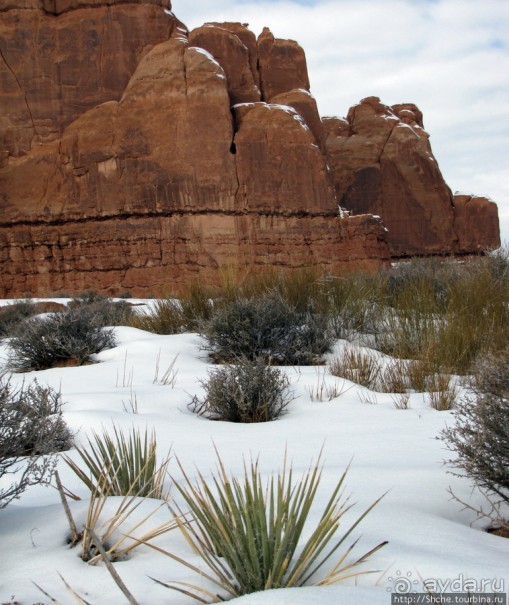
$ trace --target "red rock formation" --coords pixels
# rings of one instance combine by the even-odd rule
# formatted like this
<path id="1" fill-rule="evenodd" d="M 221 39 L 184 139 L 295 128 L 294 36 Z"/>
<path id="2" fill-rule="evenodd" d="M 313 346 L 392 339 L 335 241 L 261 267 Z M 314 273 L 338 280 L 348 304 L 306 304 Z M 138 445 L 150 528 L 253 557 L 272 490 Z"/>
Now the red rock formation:
<path id="1" fill-rule="evenodd" d="M 76 292 L 92 287 L 114 295 L 127 289 L 140 296 L 186 282 L 198 275 L 213 282 L 220 266 L 235 264 L 259 268 L 321 266 L 332 271 L 348 268 L 376 269 L 387 262 L 389 251 L 383 223 L 363 212 L 374 210 L 390 223 L 393 250 L 398 254 L 442 251 L 456 246 L 456 231 L 466 242 L 471 205 L 454 215 L 450 194 L 432 160 L 421 114 L 413 104 L 387 108 L 373 98 L 352 109 L 347 120 L 326 120 L 322 127 L 315 101 L 311 96 L 304 52 L 295 42 L 276 39 L 266 28 L 257 41 L 247 27 L 239 23 L 208 24 L 190 33 L 172 14 L 165 0 L 153 0 L 132 4 L 124 0 L 7 0 L 0 26 L 0 296 L 45 295 L 61 290 Z M 338 198 L 362 215 L 339 219 Z M 480 238 L 465 246 L 480 246 Z"/>
<path id="2" fill-rule="evenodd" d="M 369 97 L 349 110 L 347 120 L 327 119 L 323 121 L 326 132 L 326 144 L 334 183 L 340 205 L 356 213 L 371 213 L 382 216 L 388 229 L 391 251 L 394 256 L 403 256 L 427 253 L 447 253 L 455 249 L 457 236 L 454 230 L 454 212 L 451 193 L 444 181 L 430 148 L 428 135 L 422 127 L 422 115 L 413 105 L 401 105 L 394 108 L 383 105 L 377 97 Z"/>
<path id="3" fill-rule="evenodd" d="M 254 36 L 247 28 L 243 28 L 246 32 L 243 36 L 238 29 L 236 33 L 218 25 L 208 24 L 194 30 L 189 34 L 189 44 L 209 51 L 218 62 L 223 66 L 228 84 L 231 104 L 261 101 L 261 96 L 256 77 L 257 72 L 253 71 L 253 52 L 250 53 L 251 42 L 256 43 Z M 252 40 L 248 41 L 248 34 L 252 35 Z M 256 54 L 254 60 L 256 61 Z"/>
<path id="4" fill-rule="evenodd" d="M 473 254 L 500 247 L 500 237 L 497 205 L 492 201 L 484 197 L 461 194 L 454 194 L 454 226 L 459 242 L 455 252 L 462 254 Z"/>
<path id="5" fill-rule="evenodd" d="M 310 88 L 305 55 L 303 49 L 293 40 L 276 39 L 268 28 L 264 28 L 258 39 L 258 61 L 260 77 L 260 84 L 263 100 L 270 102 L 278 94 L 301 88 L 306 90 Z"/>
<path id="6" fill-rule="evenodd" d="M 98 104 L 66 125 L 59 139 L 32 146 L 31 150 L 14 159 L 11 155 L 0 170 L 3 195 L 0 264 L 2 276 L 1 296 L 14 296 L 21 292 L 45 294 L 61 290 L 74 292 L 93 287 L 113 294 L 128 289 L 140 295 L 186 281 L 197 275 L 213 280 L 218 268 L 233 262 L 258 267 L 299 267 L 317 263 L 334 269 L 346 262 L 355 267 L 376 268 L 388 259 L 383 225 L 369 218 L 338 221 L 335 195 L 328 178 L 325 160 L 303 118 L 291 107 L 258 102 L 236 105 L 233 119 L 230 104 L 235 90 L 223 69 L 207 50 L 189 45 L 186 37 L 175 27 L 167 40 L 156 45 L 141 58 L 121 97 Z M 219 56 L 221 48 L 218 41 L 225 41 L 227 51 L 222 56 L 227 70 L 240 55 L 250 74 L 250 53 L 229 51 L 241 48 L 227 29 L 206 28 L 204 43 Z M 196 31 L 192 36 L 196 44 L 203 32 Z"/>
<path id="7" fill-rule="evenodd" d="M 334 216 L 265 215 L 261 214 L 241 215 L 205 213 L 150 217 L 134 216 L 120 220 L 116 217 L 99 222 L 89 221 L 50 225 L 40 224 L 21 229 L 9 229 L 1 232 L 2 246 L 0 250 L 1 296 L 12 298 L 25 293 L 44 295 L 61 291 L 76 293 L 92 288 L 114 296 L 128 289 L 135 296 L 157 295 L 198 277 L 210 283 L 219 283 L 219 269 L 227 267 L 246 267 L 253 271 L 321 266 L 324 270 L 334 272 L 349 270 L 375 270 L 388 261 L 388 251 L 383 225 L 371 216 L 346 218 L 340 221 Z"/>
<path id="8" fill-rule="evenodd" d="M 48 1 L 32 0 L 28 4 L 34 8 L 3 10 L 0 28 L 0 150 L 16 157 L 26 154 L 35 144 L 46 143 L 59 137 L 64 128 L 86 111 L 105 101 L 119 99 L 142 56 L 154 45 L 170 37 L 178 25 L 176 18 L 166 13 L 161 5 L 168 3 L 161 0 L 141 4 L 84 0 L 54 0 Z M 74 6 L 86 7 L 101 4 L 100 8 L 92 11 L 86 8 L 70 10 Z M 57 17 L 45 11 L 53 8 L 52 12 L 65 12 Z"/>

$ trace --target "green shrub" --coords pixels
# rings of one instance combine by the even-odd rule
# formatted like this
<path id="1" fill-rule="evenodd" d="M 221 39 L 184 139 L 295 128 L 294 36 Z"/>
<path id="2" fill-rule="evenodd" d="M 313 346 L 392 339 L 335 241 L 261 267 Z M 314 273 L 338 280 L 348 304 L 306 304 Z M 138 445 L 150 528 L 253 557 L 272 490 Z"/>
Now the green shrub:
<path id="1" fill-rule="evenodd" d="M 214 595 L 201 587 L 175 582 L 161 584 L 189 595 L 204 603 L 212 596 L 221 601 L 264 590 L 304 585 L 312 581 L 319 585 L 327 585 L 365 572 L 355 570 L 386 543 L 382 543 L 354 560 L 347 560 L 355 544 L 349 546 L 339 555 L 337 551 L 343 546 L 354 530 L 379 501 L 375 502 L 337 537 L 337 531 L 351 505 L 343 497 L 343 487 L 347 470 L 339 478 L 316 526 L 308 529 L 307 520 L 320 484 L 322 470 L 319 460 L 296 482 L 291 467 L 287 469 L 286 458 L 283 470 L 264 483 L 257 462 L 246 466 L 243 478 L 229 477 L 219 456 L 218 470 L 209 481 L 200 474 L 196 483 L 189 478 L 181 466 L 184 482 L 176 482 L 176 487 L 190 513 L 178 509 L 176 519 L 189 544 L 200 557 L 207 571 L 163 550 L 166 554 L 215 584 L 225 595 Z M 315 575 L 334 554 L 336 561 L 326 575 L 317 581 Z"/>
<path id="2" fill-rule="evenodd" d="M 202 334 L 207 341 L 209 350 L 219 359 L 229 361 L 239 358 L 254 359 L 261 358 L 272 360 L 279 364 L 306 365 L 316 363 L 319 357 L 331 349 L 333 339 L 326 317 L 318 313 L 297 311 L 278 291 L 273 290 L 265 296 L 247 299 L 239 299 L 215 306 L 209 321 L 203 323 Z"/>
<path id="3" fill-rule="evenodd" d="M 288 378 L 281 370 L 265 365 L 262 360 L 243 360 L 236 364 L 215 370 L 210 375 L 208 381 L 203 383 L 206 393 L 205 398 L 201 402 L 195 397 L 191 403 L 191 410 L 214 420 L 244 423 L 264 422 L 274 420 L 284 413 L 293 397 L 288 388 L 289 384 Z"/>
<path id="4" fill-rule="evenodd" d="M 89 309 L 83 309 L 79 307 L 62 313 L 54 313 L 42 318 L 37 317 L 26 320 L 18 332 L 9 342 L 10 351 L 9 360 L 10 367 L 19 371 L 39 370 L 66 364 L 81 365 L 90 359 L 91 355 L 114 346 L 115 342 L 113 330 L 102 328 L 97 322 L 95 313 Z"/>
<path id="5" fill-rule="evenodd" d="M 56 462 L 53 453 L 71 448 L 72 435 L 63 419 L 61 409 L 61 395 L 51 388 L 40 385 L 35 381 L 16 389 L 11 383 L 11 379 L 4 373 L 0 373 L 0 479 L 9 474 L 15 475 L 14 482 L 9 485 L 5 482 L 0 490 L 0 508 L 4 507 L 14 499 L 18 498 L 29 485 L 49 483 Z"/>

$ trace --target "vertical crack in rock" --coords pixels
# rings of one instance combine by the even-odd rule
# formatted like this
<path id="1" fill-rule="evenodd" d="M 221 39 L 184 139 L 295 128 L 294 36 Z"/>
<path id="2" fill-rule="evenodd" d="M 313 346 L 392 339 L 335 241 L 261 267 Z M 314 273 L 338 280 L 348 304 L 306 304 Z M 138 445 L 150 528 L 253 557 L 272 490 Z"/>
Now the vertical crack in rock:
<path id="1" fill-rule="evenodd" d="M 7 68 L 14 78 L 23 96 L 27 110 L 29 114 L 33 129 L 36 136 L 40 139 L 40 136 L 35 125 L 34 119 L 24 90 L 16 74 L 10 66 L 5 57 L 0 47 L 0 56 Z"/>

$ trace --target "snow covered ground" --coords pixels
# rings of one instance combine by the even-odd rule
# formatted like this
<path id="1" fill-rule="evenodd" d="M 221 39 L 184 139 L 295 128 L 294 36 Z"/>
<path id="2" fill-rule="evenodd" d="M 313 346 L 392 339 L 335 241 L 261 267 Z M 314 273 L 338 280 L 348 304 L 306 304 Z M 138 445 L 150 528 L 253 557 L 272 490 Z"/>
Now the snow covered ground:
<path id="1" fill-rule="evenodd" d="M 408 586 L 421 591 L 421 579 L 443 581 L 447 592 L 455 592 L 469 580 L 495 582 L 484 593 L 509 590 L 509 540 L 482 532 L 483 522 L 472 525 L 475 516 L 450 498 L 448 487 L 461 499 L 480 506 L 483 500 L 467 481 L 450 475 L 442 460 L 450 456 L 437 436 L 446 423 L 451 422 L 451 413 L 431 410 L 426 394 L 412 394 L 408 411 L 396 409 L 390 395 L 368 393 L 373 404 L 366 403 L 366 389 L 327 374 L 319 367 L 285 367 L 295 397 L 286 414 L 275 422 L 246 425 L 210 421 L 187 410 L 192 396 L 204 393 L 201 383 L 212 367 L 198 334 L 161 336 L 126 327 L 116 328 L 117 347 L 96 355 L 96 364 L 75 368 L 53 369 L 13 377 L 16 383 L 36 378 L 62 392 L 64 417 L 74 434 L 76 444 L 84 446 L 92 430 L 134 427 L 155 429 L 160 459 L 171 449 L 191 476 L 199 469 L 206 477 L 215 467 L 214 445 L 232 474 L 242 472 L 243 458 L 258 457 L 264 474 L 281 468 L 286 449 L 296 471 L 305 471 L 324 446 L 324 472 L 318 504 L 310 520 L 316 520 L 340 474 L 352 459 L 347 484 L 356 505 L 346 518 L 353 520 L 384 492 L 389 492 L 354 533 L 361 538 L 356 550 L 359 555 L 386 539 L 390 543 L 374 555 L 364 568 L 379 571 L 329 587 L 314 587 L 271 591 L 238 598 L 239 605 L 390 605 L 390 594 Z M 78 548 L 70 549 L 65 542 L 70 533 L 57 490 L 36 485 L 0 512 L 0 603 L 15 601 L 25 605 L 51 602 L 33 585 L 33 581 L 64 604 L 74 602 L 58 574 L 92 605 L 122 604 L 126 601 L 102 563 L 92 567 L 78 557 Z M 149 578 L 201 583 L 193 572 L 146 546 L 141 546 L 115 568 L 141 605 L 179 605 L 195 601 L 159 585 Z M 70 503 L 77 520 L 84 519 L 88 492 L 62 459 L 57 466 L 64 485 L 84 499 Z M 177 530 L 158 538 L 157 544 L 194 563 L 200 564 Z M 330 401 L 315 401 L 310 394 L 322 382 L 343 385 L 343 394 Z M 161 384 L 161 377 L 174 359 L 174 385 Z M 161 508 L 150 523 L 157 524 L 169 514 Z M 179 480 L 178 468 L 174 458 L 170 463 L 170 472 Z M 0 364 L 5 364 L 6 344 L 0 345 Z M 137 399 L 138 411 L 134 414 L 130 403 Z M 155 369 L 159 357 L 159 381 Z"/>

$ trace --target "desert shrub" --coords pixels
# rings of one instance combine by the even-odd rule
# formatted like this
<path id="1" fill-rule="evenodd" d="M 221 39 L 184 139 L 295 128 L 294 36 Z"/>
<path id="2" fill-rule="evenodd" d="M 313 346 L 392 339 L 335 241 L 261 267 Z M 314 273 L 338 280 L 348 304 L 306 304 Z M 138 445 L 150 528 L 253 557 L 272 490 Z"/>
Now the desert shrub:
<path id="1" fill-rule="evenodd" d="M 234 365 L 222 367 L 211 372 L 208 380 L 202 383 L 206 391 L 205 398 L 201 401 L 194 397 L 190 405 L 194 412 L 215 420 L 244 423 L 263 422 L 275 420 L 282 415 L 293 398 L 289 390 L 289 381 L 287 377 L 281 370 L 265 365 L 262 360 L 242 360 Z"/>
<path id="2" fill-rule="evenodd" d="M 124 300 L 115 301 L 93 291 L 87 291 L 75 297 L 68 303 L 68 307 L 74 310 L 78 310 L 83 314 L 90 316 L 91 322 L 99 327 L 114 326 L 124 326 L 129 325 L 131 317 L 133 313 L 132 306 Z"/>
<path id="3" fill-rule="evenodd" d="M 455 424 L 448 427 L 442 432 L 442 437 L 450 450 L 456 454 L 455 458 L 448 461 L 453 467 L 459 469 L 489 494 L 494 494 L 502 501 L 509 504 L 509 350 L 505 350 L 501 355 L 487 357 L 476 369 L 476 378 L 473 387 L 473 396 L 467 397 L 458 402 L 454 414 Z"/>
<path id="4" fill-rule="evenodd" d="M 161 499 L 165 497 L 164 482 L 166 476 L 169 456 L 161 464 L 157 465 L 156 452 L 157 446 L 154 432 L 150 437 L 147 431 L 141 436 L 139 430 L 133 429 L 128 436 L 114 426 L 114 438 L 105 431 L 100 435 L 94 432 L 92 439 L 88 439 L 89 449 L 76 448 L 82 464 L 75 462 L 67 456 L 66 461 L 71 468 L 93 493 L 111 496 L 120 496 L 131 495 Z"/>
<path id="5" fill-rule="evenodd" d="M 429 313 L 443 312 L 447 305 L 451 288 L 463 273 L 462 267 L 455 259 L 449 258 L 433 257 L 429 258 L 416 258 L 397 264 L 386 271 L 383 290 L 386 303 L 390 306 L 401 310 L 418 308 L 421 313 Z"/>
<path id="6" fill-rule="evenodd" d="M 55 458 L 51 455 L 56 452 L 68 449 L 71 445 L 72 435 L 63 419 L 61 409 L 62 403 L 60 394 L 51 388 L 40 385 L 37 380 L 18 388 L 12 387 L 11 379 L 3 372 L 0 376 L 0 478 L 9 474 L 16 474 L 14 482 L 0 489 L 0 508 L 6 507 L 8 503 L 17 498 L 31 485 L 49 483 L 55 464 Z"/>
<path id="7" fill-rule="evenodd" d="M 196 482 L 192 482 L 181 465 L 184 481 L 175 484 L 189 512 L 175 511 L 180 528 L 194 552 L 200 556 L 202 565 L 197 566 L 167 551 L 167 555 L 214 583 L 224 595 L 218 594 L 214 600 L 223 601 L 258 591 L 303 585 L 312 582 L 318 585 L 326 585 L 363 573 L 358 567 L 383 546 L 384 542 L 352 560 L 347 558 L 355 545 L 345 545 L 354 530 L 379 501 L 376 501 L 350 525 L 343 528 L 341 534 L 337 535 L 338 526 L 342 526 L 344 514 L 352 507 L 342 495 L 346 471 L 340 477 L 332 492 L 316 525 L 309 528 L 308 517 L 320 484 L 322 469 L 319 460 L 297 481 L 291 467 L 287 468 L 286 459 L 282 471 L 264 481 L 257 462 L 246 464 L 244 476 L 230 478 L 218 454 L 219 462 L 217 471 L 209 481 L 200 474 Z M 159 582 L 165 586 L 184 593 L 206 604 L 212 593 L 197 585 Z M 318 579 L 316 574 L 334 554 L 336 561 L 322 578 Z M 342 554 L 338 554 L 338 549 L 344 546 Z"/>
<path id="8" fill-rule="evenodd" d="M 19 325 L 26 319 L 36 314 L 36 310 L 32 302 L 26 301 L 17 301 L 15 303 L 0 307 L 0 339 L 14 335 L 18 329 Z"/>
<path id="9" fill-rule="evenodd" d="M 215 306 L 209 321 L 203 323 L 202 334 L 208 343 L 208 347 L 216 357 L 222 360 L 233 360 L 237 358 L 255 359 L 260 358 L 270 359 L 282 364 L 305 365 L 316 363 L 318 357 L 331 349 L 333 338 L 328 326 L 327 318 L 320 314 L 311 311 L 305 312 L 297 311 L 278 291 L 274 290 L 265 296 L 235 300 Z"/>
<path id="10" fill-rule="evenodd" d="M 96 321 L 96 314 L 87 310 L 79 307 L 60 313 L 53 313 L 43 318 L 36 317 L 26 320 L 17 334 L 9 342 L 10 351 L 9 362 L 11 368 L 22 371 L 39 370 L 69 363 L 77 365 L 81 365 L 87 361 L 91 355 L 115 346 L 114 330 L 102 328 Z"/>

